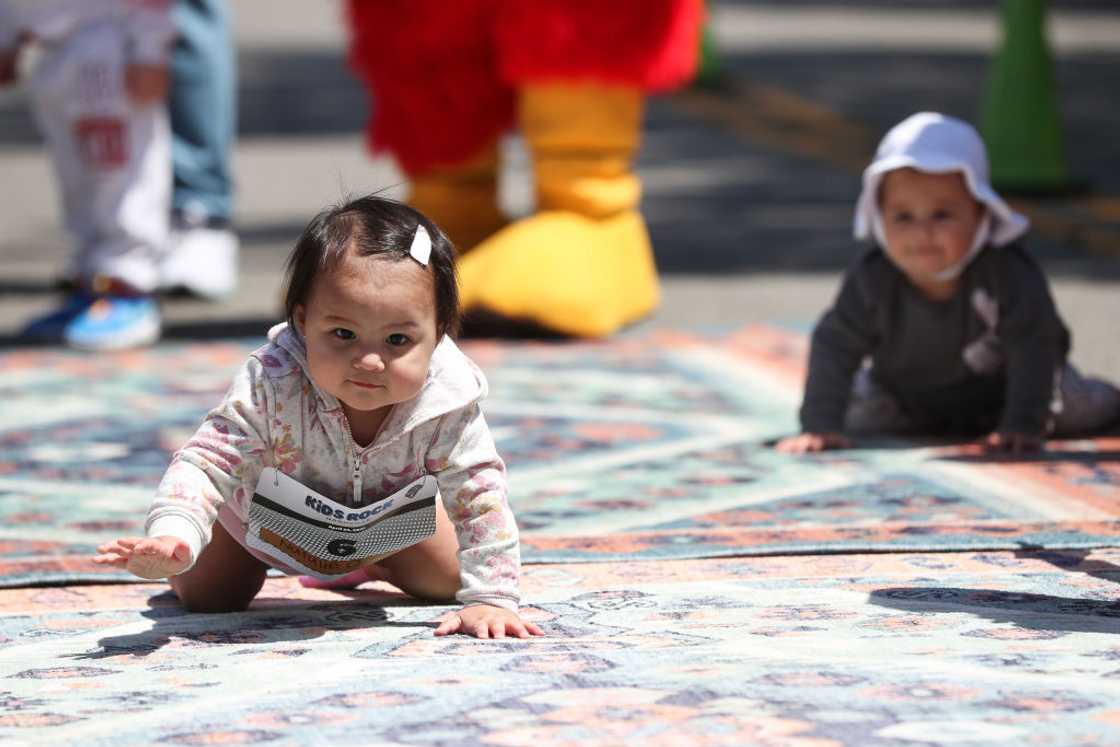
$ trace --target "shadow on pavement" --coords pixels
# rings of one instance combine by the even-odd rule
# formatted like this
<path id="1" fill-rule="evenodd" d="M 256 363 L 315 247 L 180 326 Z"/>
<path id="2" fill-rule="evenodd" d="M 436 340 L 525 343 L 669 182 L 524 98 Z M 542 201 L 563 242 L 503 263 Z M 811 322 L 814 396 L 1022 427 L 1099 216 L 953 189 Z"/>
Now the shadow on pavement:
<path id="1" fill-rule="evenodd" d="M 269 329 L 279 321 L 279 315 L 264 317 L 205 319 L 170 322 L 165 322 L 160 342 L 221 340 L 235 338 L 260 338 L 263 342 Z M 59 343 L 34 342 L 22 339 L 16 334 L 0 335 L 0 349 L 12 348 L 31 349 L 57 347 Z"/>

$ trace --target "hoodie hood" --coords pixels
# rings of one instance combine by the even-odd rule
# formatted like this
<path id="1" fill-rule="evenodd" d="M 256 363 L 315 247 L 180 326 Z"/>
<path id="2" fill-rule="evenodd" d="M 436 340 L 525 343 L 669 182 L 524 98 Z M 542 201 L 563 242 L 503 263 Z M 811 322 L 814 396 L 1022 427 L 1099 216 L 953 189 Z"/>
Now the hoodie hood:
<path id="1" fill-rule="evenodd" d="M 434 350 L 426 379 L 419 393 L 411 399 L 394 406 L 375 443 L 380 444 L 404 434 L 425 422 L 463 408 L 482 400 L 488 394 L 488 386 L 483 372 L 445 334 Z M 320 389 L 309 373 L 305 344 L 301 336 L 285 321 L 269 329 L 268 338 L 271 343 L 285 352 L 292 362 L 292 366 L 299 369 L 315 390 L 322 410 L 340 410 L 341 404 L 336 397 Z"/>
<path id="2" fill-rule="evenodd" d="M 972 196 L 986 208 L 987 215 L 979 230 L 970 253 L 955 269 L 957 273 L 988 243 L 998 247 L 1006 245 L 1021 237 L 1029 228 L 1028 218 L 1014 211 L 995 191 L 989 181 L 989 166 L 985 147 L 977 131 L 965 121 L 932 112 L 922 112 L 909 117 L 891 129 L 882 139 L 872 163 L 863 171 L 862 190 L 856 205 L 853 228 L 855 238 L 862 240 L 873 238 L 885 247 L 878 197 L 879 187 L 885 173 L 907 167 L 929 174 L 961 173 Z"/>

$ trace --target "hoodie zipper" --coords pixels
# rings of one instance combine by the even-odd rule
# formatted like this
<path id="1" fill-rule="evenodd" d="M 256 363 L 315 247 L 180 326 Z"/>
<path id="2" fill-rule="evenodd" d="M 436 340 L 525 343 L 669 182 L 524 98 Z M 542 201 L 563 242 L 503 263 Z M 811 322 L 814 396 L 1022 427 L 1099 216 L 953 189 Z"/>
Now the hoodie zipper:
<path id="1" fill-rule="evenodd" d="M 352 501 L 351 505 L 356 506 L 361 505 L 361 494 L 362 480 L 360 452 L 354 439 L 350 425 L 345 413 L 340 411 L 340 416 L 344 424 L 351 448 L 351 453 L 353 461 L 353 468 L 351 473 L 352 487 Z"/>
<path id="2" fill-rule="evenodd" d="M 274 327 L 269 331 L 269 340 L 292 357 L 299 366 L 304 376 L 310 383 L 316 397 L 322 396 L 307 371 L 306 352 L 304 344 L 295 330 L 289 327 L 281 330 L 282 324 Z M 353 505 L 360 505 L 362 500 L 362 476 L 360 450 L 353 436 L 348 419 L 343 411 L 339 408 L 351 448 L 353 467 L 351 474 L 352 488 L 351 492 Z M 457 406 L 462 407 L 477 401 L 485 393 L 480 390 L 473 398 Z M 416 425 L 446 414 L 452 410 L 441 410 L 439 413 L 416 423 Z M 284 332 L 289 333 L 294 341 L 290 346 L 284 338 Z M 373 441 L 385 426 L 384 421 Z"/>

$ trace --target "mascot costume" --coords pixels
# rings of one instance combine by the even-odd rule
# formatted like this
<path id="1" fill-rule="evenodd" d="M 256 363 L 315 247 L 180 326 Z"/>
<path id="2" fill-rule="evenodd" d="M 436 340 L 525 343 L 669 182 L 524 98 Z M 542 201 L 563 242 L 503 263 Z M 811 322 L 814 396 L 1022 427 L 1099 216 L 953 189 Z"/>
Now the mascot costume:
<path id="1" fill-rule="evenodd" d="M 434 219 L 458 246 L 461 301 L 467 316 L 492 317 L 564 335 L 603 337 L 653 311 L 659 300 L 658 278 L 646 227 L 639 210 L 641 186 L 631 166 L 639 143 L 645 94 L 671 89 L 690 80 L 697 64 L 703 0 L 349 0 L 350 64 L 369 89 L 376 105 L 368 137 L 373 151 L 390 153 L 411 181 L 410 204 Z M 506 130 L 519 129 L 532 157 L 536 189 L 536 213 L 510 224 L 497 207 L 498 139 Z"/>

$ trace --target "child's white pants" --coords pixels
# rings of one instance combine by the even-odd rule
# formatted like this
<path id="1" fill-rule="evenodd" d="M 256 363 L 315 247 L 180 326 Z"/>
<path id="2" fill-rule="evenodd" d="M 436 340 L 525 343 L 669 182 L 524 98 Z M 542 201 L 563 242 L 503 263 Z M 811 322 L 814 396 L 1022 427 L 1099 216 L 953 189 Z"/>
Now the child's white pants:
<path id="1" fill-rule="evenodd" d="M 170 135 L 165 104 L 138 107 L 129 100 L 125 87 L 126 37 L 118 23 L 103 20 L 78 29 L 67 37 L 43 44 L 43 55 L 30 80 L 30 96 L 57 174 L 66 225 L 75 242 L 73 271 L 85 282 L 98 275 L 120 280 L 145 293 L 155 289 L 158 279 L 157 259 L 167 242 L 171 185 Z"/>

